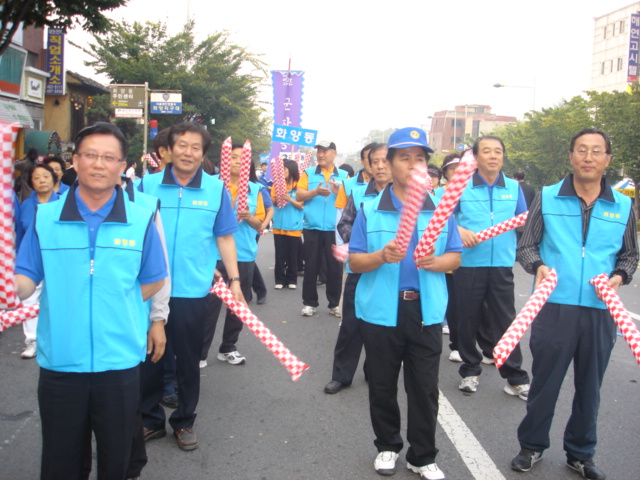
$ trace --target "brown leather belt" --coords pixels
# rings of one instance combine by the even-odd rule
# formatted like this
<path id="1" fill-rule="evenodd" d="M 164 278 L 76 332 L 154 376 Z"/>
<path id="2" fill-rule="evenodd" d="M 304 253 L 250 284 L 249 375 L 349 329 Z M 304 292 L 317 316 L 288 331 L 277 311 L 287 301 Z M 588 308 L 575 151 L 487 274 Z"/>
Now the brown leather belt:
<path id="1" fill-rule="evenodd" d="M 421 299 L 420 298 L 420 292 L 418 291 L 400 291 L 399 294 L 399 298 L 403 300 L 407 300 L 412 301 Z"/>

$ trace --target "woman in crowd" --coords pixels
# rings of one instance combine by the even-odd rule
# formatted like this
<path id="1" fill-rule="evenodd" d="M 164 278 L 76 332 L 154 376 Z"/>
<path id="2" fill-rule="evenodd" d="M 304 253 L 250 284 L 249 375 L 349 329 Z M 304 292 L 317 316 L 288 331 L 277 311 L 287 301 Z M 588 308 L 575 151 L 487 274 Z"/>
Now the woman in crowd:
<path id="1" fill-rule="evenodd" d="M 59 199 L 59 195 L 54 191 L 54 187 L 56 180 L 56 175 L 51 167 L 45 164 L 37 164 L 25 173 L 28 187 L 32 189 L 31 195 L 23 201 L 20 211 L 20 220 L 22 230 L 26 232 L 29 227 L 33 222 L 37 205 L 55 201 Z M 21 358 L 30 359 L 36 357 L 36 334 L 38 317 L 23 322 L 23 329 L 25 336 L 26 349 L 21 353 Z M 33 294 L 28 298 L 23 301 L 23 305 L 31 305 L 39 303 L 42 284 L 39 284 Z"/>
<path id="2" fill-rule="evenodd" d="M 43 163 L 49 166 L 53 171 L 55 175 L 54 179 L 55 181 L 53 191 L 59 195 L 61 195 L 70 188 L 69 186 L 61 182 L 63 176 L 65 172 L 66 166 L 65 162 L 58 156 L 51 156 L 44 159 Z"/>
<path id="3" fill-rule="evenodd" d="M 291 289 L 297 289 L 297 273 L 299 245 L 301 241 L 303 212 L 303 203 L 296 200 L 296 193 L 299 176 L 298 166 L 296 162 L 291 160 L 284 160 L 284 169 L 287 193 L 284 198 L 288 203 L 282 208 L 277 207 L 276 189 L 272 188 L 272 197 L 275 207 L 273 222 L 273 228 L 275 251 L 275 289 L 281 289 L 286 285 Z"/>

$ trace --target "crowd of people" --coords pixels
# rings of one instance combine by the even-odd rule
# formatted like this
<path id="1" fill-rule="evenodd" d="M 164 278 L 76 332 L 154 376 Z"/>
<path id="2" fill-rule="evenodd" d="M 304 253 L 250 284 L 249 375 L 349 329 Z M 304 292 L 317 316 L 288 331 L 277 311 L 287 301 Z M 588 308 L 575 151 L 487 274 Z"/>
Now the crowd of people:
<path id="1" fill-rule="evenodd" d="M 611 142 L 604 132 L 590 128 L 577 133 L 568 147 L 571 173 L 556 185 L 545 186 L 537 195 L 520 170 L 510 178 L 503 172 L 505 145 L 499 137 L 481 136 L 471 148 L 478 166 L 431 252 L 414 262 L 413 253 L 463 155 L 445 156 L 441 169 L 429 162 L 433 152 L 422 129 L 410 127 L 394 131 L 386 144 L 372 143 L 360 150 L 361 170 L 351 174 L 336 166 L 337 146 L 328 140 L 315 145 L 317 164 L 300 171 L 297 161 L 284 160 L 284 196 L 251 164 L 246 206 L 239 209 L 242 145 L 232 145 L 228 180 L 221 179 L 215 166 L 206 159 L 212 136 L 197 123 L 179 123 L 158 133 L 149 172 L 137 179 L 125 174 L 128 143 L 119 129 L 110 123 L 96 123 L 77 134 L 71 169 L 57 156 L 39 162 L 32 152 L 22 164 L 16 207 L 16 289 L 23 303 L 41 303 L 40 318 L 25 322 L 25 358 L 37 358 L 40 368 L 38 395 L 42 425 L 42 479 L 88 478 L 91 467 L 91 431 L 96 437 L 98 479 L 137 479 L 147 461 L 145 442 L 166 436 L 168 422 L 178 447 L 186 452 L 200 446 L 194 425 L 200 392 L 200 368 L 205 368 L 223 302 L 209 293 L 213 280 L 224 278 L 237 302 L 267 302 L 266 285 L 256 264 L 259 239 L 271 225 L 275 250 L 273 288 L 295 290 L 302 274 L 302 317 L 321 316 L 318 285 L 325 284 L 327 313 L 341 319 L 326 394 L 334 395 L 351 385 L 364 347 L 364 375 L 368 383 L 370 417 L 377 454 L 372 465 L 380 475 L 393 475 L 403 444 L 397 382 L 402 368 L 407 400 L 407 468 L 428 480 L 446 478 L 436 461 L 439 368 L 444 334 L 449 334 L 449 361 L 459 363 L 460 391 L 468 395 L 478 391 L 483 364 L 493 364 L 493 349 L 515 316 L 513 265 L 517 259 L 538 284 L 554 266 L 560 282 L 531 329 L 532 376 L 523 368 L 520 348 L 516 347 L 500 370 L 506 394 L 526 402 L 527 412 L 517 432 L 521 449 L 510 464 L 515 471 L 528 472 L 549 446 L 549 431 L 561 383 L 572 360 L 576 379 L 572 414 L 565 431 L 564 445 L 568 466 L 587 479 L 603 480 L 606 476 L 594 463 L 600 385 L 615 341 L 616 325 L 588 282 L 596 274 L 608 272 L 613 289 L 629 283 L 638 263 L 636 221 L 630 199 L 611 189 L 603 175 L 611 159 Z M 434 185 L 422 204 L 407 249 L 400 248 L 395 239 L 416 166 L 426 168 Z M 227 310 L 216 359 L 235 366 L 248 363 L 236 344 L 244 324 Z M 526 226 L 481 243 L 475 233 L 529 210 Z M 336 246 L 349 250 L 346 266 L 335 256 Z M 57 281 L 64 267 L 66 282 Z"/>

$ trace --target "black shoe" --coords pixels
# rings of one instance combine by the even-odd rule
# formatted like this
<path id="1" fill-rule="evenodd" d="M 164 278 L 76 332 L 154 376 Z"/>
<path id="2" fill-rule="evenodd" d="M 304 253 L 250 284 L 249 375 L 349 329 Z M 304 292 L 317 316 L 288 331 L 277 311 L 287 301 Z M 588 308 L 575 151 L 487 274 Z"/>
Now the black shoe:
<path id="1" fill-rule="evenodd" d="M 166 429 L 163 428 L 154 430 L 152 429 L 143 428 L 144 441 L 146 442 L 155 439 L 162 438 L 162 437 L 166 436 Z"/>
<path id="2" fill-rule="evenodd" d="M 267 299 L 266 294 L 263 296 L 259 296 L 257 300 L 257 304 L 260 305 L 265 304 Z"/>
<path id="3" fill-rule="evenodd" d="M 335 394 L 339 392 L 344 386 L 343 384 L 337 381 L 333 380 L 326 384 L 324 388 L 324 392 L 328 394 Z"/>
<path id="4" fill-rule="evenodd" d="M 591 459 L 586 461 L 567 461 L 567 466 L 581 474 L 582 477 L 589 480 L 605 480 L 606 476 L 599 468 L 595 466 L 594 462 Z"/>
<path id="5" fill-rule="evenodd" d="M 511 464 L 511 468 L 516 471 L 522 472 L 526 472 L 530 471 L 535 463 L 540 460 L 542 456 L 542 452 L 540 452 L 525 448 L 522 448 L 517 456 L 513 458 Z"/>
<path id="6" fill-rule="evenodd" d="M 172 395 L 167 395 L 162 397 L 160 404 L 168 408 L 176 409 L 178 406 L 178 398 L 177 394 L 170 394 Z"/>
<path id="7" fill-rule="evenodd" d="M 174 437 L 176 438 L 179 448 L 185 451 L 193 450 L 198 448 L 198 442 L 196 434 L 192 428 L 185 428 L 174 431 Z"/>

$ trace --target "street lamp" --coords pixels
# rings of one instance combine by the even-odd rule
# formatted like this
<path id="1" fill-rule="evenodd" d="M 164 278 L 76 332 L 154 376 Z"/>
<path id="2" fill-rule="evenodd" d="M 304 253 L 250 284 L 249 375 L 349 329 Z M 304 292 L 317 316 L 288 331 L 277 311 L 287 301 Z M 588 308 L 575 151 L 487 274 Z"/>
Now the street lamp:
<path id="1" fill-rule="evenodd" d="M 521 88 L 532 89 L 533 91 L 533 106 L 532 110 L 536 111 L 535 110 L 536 102 L 536 86 L 535 77 L 534 79 L 534 85 L 532 86 L 509 85 L 506 85 L 501 83 L 497 83 L 493 84 L 494 89 L 495 88 Z"/>

